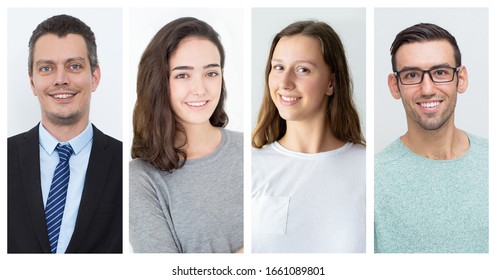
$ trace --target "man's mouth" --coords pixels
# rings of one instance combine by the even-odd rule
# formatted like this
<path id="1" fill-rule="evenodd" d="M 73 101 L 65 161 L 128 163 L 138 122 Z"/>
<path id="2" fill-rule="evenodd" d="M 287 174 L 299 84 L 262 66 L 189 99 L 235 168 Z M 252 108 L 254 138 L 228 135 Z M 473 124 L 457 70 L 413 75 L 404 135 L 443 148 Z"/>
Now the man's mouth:
<path id="1" fill-rule="evenodd" d="M 63 99 L 70 98 L 76 95 L 76 94 L 65 93 L 63 94 L 58 94 L 50 95 L 53 97 L 57 99 Z"/>
<path id="2" fill-rule="evenodd" d="M 439 106 L 442 103 L 439 101 L 435 101 L 433 102 L 425 102 L 417 103 L 422 107 L 428 109 L 434 108 Z"/>

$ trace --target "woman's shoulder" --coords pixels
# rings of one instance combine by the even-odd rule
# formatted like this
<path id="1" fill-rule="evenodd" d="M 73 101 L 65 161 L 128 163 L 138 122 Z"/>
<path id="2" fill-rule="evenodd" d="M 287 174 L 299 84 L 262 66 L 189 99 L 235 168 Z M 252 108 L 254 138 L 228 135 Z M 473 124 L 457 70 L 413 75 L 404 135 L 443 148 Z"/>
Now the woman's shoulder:
<path id="1" fill-rule="evenodd" d="M 139 158 L 134 158 L 136 159 L 132 159 L 129 163 L 129 171 L 130 177 L 137 176 L 149 175 L 154 174 L 160 172 L 160 170 L 152 164 Z"/>
<path id="2" fill-rule="evenodd" d="M 365 155 L 366 153 L 366 146 L 362 144 L 352 143 L 352 147 L 349 149 L 358 154 Z"/>
<path id="3" fill-rule="evenodd" d="M 227 139 L 227 143 L 233 145 L 242 149 L 243 145 L 243 133 L 241 132 L 225 129 L 222 129 L 223 132 Z"/>
<path id="4" fill-rule="evenodd" d="M 282 155 L 278 152 L 277 152 L 275 148 L 273 143 L 268 143 L 260 148 L 256 148 L 252 147 L 252 155 L 253 159 L 257 160 L 261 158 L 263 161 L 263 158 L 267 158 L 269 156 L 275 156 Z"/>
<path id="5" fill-rule="evenodd" d="M 351 161 L 357 163 L 363 163 L 363 167 L 365 168 L 366 154 L 366 146 L 362 144 L 354 143 L 350 143 L 349 141 L 348 145 L 352 145 L 351 146 L 348 150 L 343 153 L 344 158 L 346 158 Z"/>
<path id="6" fill-rule="evenodd" d="M 129 185 L 130 189 L 139 189 L 143 188 L 164 189 L 168 188 L 167 178 L 173 174 L 169 172 L 161 170 L 148 161 L 145 161 L 139 158 L 135 158 L 129 162 Z"/>
<path id="7" fill-rule="evenodd" d="M 233 139 L 242 140 L 243 136 L 243 133 L 238 131 L 231 130 L 223 128 L 224 129 L 222 129 L 227 136 Z"/>

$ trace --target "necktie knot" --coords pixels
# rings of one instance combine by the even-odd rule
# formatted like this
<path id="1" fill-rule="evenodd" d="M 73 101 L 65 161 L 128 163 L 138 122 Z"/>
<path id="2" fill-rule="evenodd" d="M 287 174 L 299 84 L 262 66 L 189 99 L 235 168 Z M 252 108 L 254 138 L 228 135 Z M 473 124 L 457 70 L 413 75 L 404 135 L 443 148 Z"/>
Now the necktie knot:
<path id="1" fill-rule="evenodd" d="M 73 150 L 70 144 L 64 145 L 62 145 L 59 143 L 56 148 L 59 154 L 60 161 L 68 161 L 73 152 Z"/>

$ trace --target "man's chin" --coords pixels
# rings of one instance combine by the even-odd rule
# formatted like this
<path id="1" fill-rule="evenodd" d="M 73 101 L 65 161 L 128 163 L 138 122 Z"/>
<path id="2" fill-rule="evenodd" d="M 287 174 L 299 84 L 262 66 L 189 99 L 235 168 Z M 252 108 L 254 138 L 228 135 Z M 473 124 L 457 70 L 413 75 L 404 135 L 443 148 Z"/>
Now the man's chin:
<path id="1" fill-rule="evenodd" d="M 446 124 L 447 120 L 429 120 L 427 121 L 418 121 L 417 124 L 423 129 L 429 131 L 435 131 L 440 129 Z"/>
<path id="2" fill-rule="evenodd" d="M 50 122 L 55 125 L 60 126 L 69 126 L 73 125 L 77 123 L 81 120 L 82 116 L 82 114 L 78 113 L 74 113 L 72 114 L 65 115 L 59 114 L 47 114 L 47 117 Z"/>

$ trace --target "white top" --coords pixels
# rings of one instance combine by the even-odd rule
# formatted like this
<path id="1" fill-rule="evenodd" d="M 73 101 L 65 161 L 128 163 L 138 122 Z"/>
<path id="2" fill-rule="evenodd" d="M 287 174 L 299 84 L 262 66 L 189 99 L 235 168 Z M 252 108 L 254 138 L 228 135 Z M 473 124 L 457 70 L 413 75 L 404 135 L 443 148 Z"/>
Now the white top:
<path id="1" fill-rule="evenodd" d="M 337 149 L 317 154 L 308 154 L 291 151 L 275 142 L 252 151 L 252 252 L 282 253 L 345 252 L 365 252 L 365 186 L 366 182 L 365 163 L 365 146 L 349 143 Z"/>

